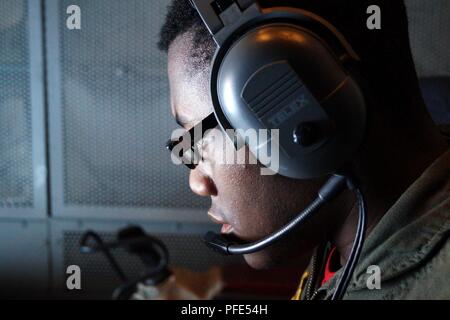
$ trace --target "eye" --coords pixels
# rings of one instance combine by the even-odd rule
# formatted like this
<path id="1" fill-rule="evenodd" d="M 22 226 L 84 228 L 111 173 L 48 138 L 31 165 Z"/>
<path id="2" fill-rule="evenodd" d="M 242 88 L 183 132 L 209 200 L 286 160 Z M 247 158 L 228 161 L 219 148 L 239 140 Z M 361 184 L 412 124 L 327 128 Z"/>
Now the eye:
<path id="1" fill-rule="evenodd" d="M 196 144 L 197 147 L 200 148 L 205 149 L 209 146 L 214 142 L 214 133 L 213 135 L 210 131 L 208 134 L 204 135 L 202 139 L 199 140 Z"/>

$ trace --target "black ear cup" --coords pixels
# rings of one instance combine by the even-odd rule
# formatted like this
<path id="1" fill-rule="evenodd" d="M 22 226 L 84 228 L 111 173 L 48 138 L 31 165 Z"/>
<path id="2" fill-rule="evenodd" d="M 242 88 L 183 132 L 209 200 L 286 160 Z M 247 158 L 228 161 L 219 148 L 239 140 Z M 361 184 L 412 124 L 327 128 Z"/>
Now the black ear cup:
<path id="1" fill-rule="evenodd" d="M 336 50 L 337 44 L 343 39 L 334 39 L 332 47 L 317 32 L 322 29 L 327 30 L 327 40 L 332 33 L 328 27 L 297 10 L 286 12 L 286 8 L 279 9 L 275 8 L 269 12 L 265 12 L 254 25 L 244 27 L 220 47 L 214 59 L 211 77 L 211 89 L 216 117 L 224 129 L 241 129 L 241 133 L 250 130 L 267 130 L 271 133 L 264 139 L 247 140 L 249 148 L 260 161 L 262 155 L 274 155 L 269 162 L 259 161 L 281 175 L 293 178 L 307 179 L 333 173 L 350 160 L 360 145 L 364 135 L 366 119 L 366 108 L 363 94 L 358 84 L 344 66 L 354 64 L 354 55 L 341 46 Z M 278 148 L 277 153 L 263 148 Z M 271 134 L 278 131 L 278 136 Z"/>

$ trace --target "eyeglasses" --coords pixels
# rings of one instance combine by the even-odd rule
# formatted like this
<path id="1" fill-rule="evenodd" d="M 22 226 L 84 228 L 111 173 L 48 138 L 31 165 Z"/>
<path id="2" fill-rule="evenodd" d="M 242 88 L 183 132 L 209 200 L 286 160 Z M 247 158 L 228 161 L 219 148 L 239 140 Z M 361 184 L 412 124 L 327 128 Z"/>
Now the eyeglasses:
<path id="1" fill-rule="evenodd" d="M 199 143 L 204 137 L 205 132 L 218 126 L 218 123 L 214 114 L 215 113 L 211 113 L 199 123 L 197 124 L 188 131 L 182 135 L 175 139 L 170 139 L 166 144 L 166 148 L 172 153 L 185 165 L 191 170 L 195 169 L 201 159 L 200 158 L 199 147 Z"/>

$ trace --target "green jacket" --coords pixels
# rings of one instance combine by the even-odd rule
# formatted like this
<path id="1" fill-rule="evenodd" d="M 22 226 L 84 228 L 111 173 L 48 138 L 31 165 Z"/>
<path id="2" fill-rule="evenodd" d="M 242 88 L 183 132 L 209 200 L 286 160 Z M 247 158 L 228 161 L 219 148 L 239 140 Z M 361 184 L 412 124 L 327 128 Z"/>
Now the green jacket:
<path id="1" fill-rule="evenodd" d="M 450 299 L 450 149 L 440 157 L 417 179 L 387 212 L 366 239 L 361 256 L 345 295 L 343 299 Z M 320 282 L 318 274 L 326 254 L 322 247 L 316 253 L 308 269 L 309 275 L 302 286 L 301 295 L 302 299 L 330 299 L 341 273 L 342 269 L 337 272 L 324 286 L 320 287 L 313 283 Z M 372 271 L 368 272 L 368 268 L 373 265 L 379 266 L 380 276 L 380 289 L 375 288 L 369 289 L 368 282 L 373 284 Z"/>

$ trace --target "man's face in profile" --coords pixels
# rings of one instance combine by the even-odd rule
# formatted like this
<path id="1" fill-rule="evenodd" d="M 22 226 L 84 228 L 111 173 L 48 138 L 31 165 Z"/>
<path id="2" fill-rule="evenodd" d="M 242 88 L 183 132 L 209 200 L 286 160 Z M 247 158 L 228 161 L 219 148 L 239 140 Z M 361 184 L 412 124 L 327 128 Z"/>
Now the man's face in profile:
<path id="1" fill-rule="evenodd" d="M 250 164 L 223 164 L 220 160 L 225 158 L 224 152 L 245 153 L 246 159 L 252 156 L 245 147 L 237 151 L 231 147 L 224 148 L 222 142 L 231 143 L 228 139 L 214 139 L 214 135 L 223 134 L 217 130 L 204 137 L 203 150 L 203 159 L 195 169 L 190 172 L 189 183 L 193 192 L 199 195 L 211 198 L 211 207 L 207 213 L 213 221 L 222 225 L 222 233 L 236 235 L 239 239 L 249 242 L 258 240 L 277 230 L 289 221 L 313 199 L 323 180 L 303 181 L 286 178 L 279 175 L 267 176 L 261 175 L 260 165 Z M 195 68 L 190 60 L 192 49 L 192 34 L 186 33 L 177 37 L 169 48 L 168 69 L 171 93 L 171 102 L 172 112 L 185 129 L 189 130 L 213 111 L 209 90 L 209 66 L 199 70 Z M 277 244 L 261 252 L 246 256 L 247 263 L 256 268 L 265 268 L 293 256 L 298 256 L 303 253 L 307 256 L 319 240 L 326 228 L 320 226 L 322 218 L 317 217 Z"/>

